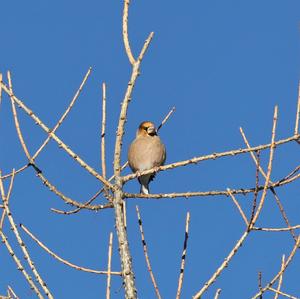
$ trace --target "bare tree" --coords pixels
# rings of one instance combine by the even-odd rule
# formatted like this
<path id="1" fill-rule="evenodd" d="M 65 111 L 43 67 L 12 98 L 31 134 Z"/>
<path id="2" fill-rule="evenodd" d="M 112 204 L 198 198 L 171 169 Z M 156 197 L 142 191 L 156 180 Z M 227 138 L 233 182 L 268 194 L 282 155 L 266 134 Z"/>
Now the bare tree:
<path id="1" fill-rule="evenodd" d="M 122 171 L 128 163 L 121 165 L 122 145 L 125 128 L 128 107 L 132 98 L 132 93 L 140 73 L 141 64 L 153 38 L 154 32 L 150 33 L 137 56 L 133 55 L 128 36 L 128 12 L 130 0 L 124 0 L 123 21 L 123 40 L 126 52 L 131 68 L 131 73 L 121 106 L 115 142 L 113 177 L 107 178 L 105 134 L 106 134 L 106 86 L 103 82 L 102 109 L 101 152 L 101 163 L 102 173 L 99 173 L 72 150 L 70 146 L 57 136 L 56 132 L 68 115 L 79 97 L 82 90 L 91 73 L 91 69 L 88 70 L 69 105 L 53 128 L 49 128 L 14 92 L 10 72 L 7 73 L 7 84 L 0 73 L 0 98 L 10 99 L 16 131 L 23 150 L 28 160 L 27 164 L 6 174 L 0 173 L 0 187 L 2 202 L 2 215 L 0 225 L 0 235 L 4 245 L 32 290 L 40 298 L 54 298 L 50 288 L 40 274 L 24 241 L 22 234 L 26 234 L 46 252 L 60 262 L 77 270 L 107 276 L 106 299 L 110 298 L 111 281 L 116 276 L 122 276 L 126 299 L 133 299 L 138 297 L 133 268 L 134 259 L 131 253 L 127 235 L 126 214 L 126 202 L 132 198 L 146 198 L 154 200 L 163 198 L 194 197 L 223 195 L 231 199 L 244 223 L 244 231 L 224 260 L 203 285 L 195 285 L 195 290 L 193 298 L 201 298 L 216 281 L 226 268 L 230 266 L 233 259 L 249 235 L 259 231 L 273 232 L 284 231 L 289 233 L 293 239 L 294 245 L 286 256 L 282 257 L 281 266 L 277 273 L 263 285 L 260 281 L 258 292 L 252 298 L 261 298 L 266 291 L 274 293 L 275 298 L 282 296 L 289 298 L 297 298 L 281 290 L 284 272 L 292 262 L 300 243 L 300 238 L 295 231 L 300 228 L 300 224 L 292 225 L 277 193 L 276 189 L 289 184 L 299 179 L 300 166 L 296 165 L 290 173 L 283 176 L 280 180 L 272 181 L 273 159 L 276 148 L 299 140 L 300 96 L 299 92 L 294 132 L 288 137 L 278 140 L 276 134 L 278 107 L 274 108 L 272 131 L 270 133 L 270 139 L 263 145 L 251 146 L 241 127 L 240 131 L 246 147 L 217 153 L 191 158 L 141 172 L 123 175 Z M 9 206 L 15 177 L 28 168 L 32 169 L 44 185 L 67 205 L 71 205 L 74 209 L 67 211 L 52 209 L 53 212 L 68 215 L 78 213 L 84 210 L 95 211 L 100 211 L 104 209 L 113 209 L 115 217 L 115 228 L 121 267 L 120 271 L 112 271 L 113 232 L 109 235 L 108 258 L 107 269 L 101 270 L 91 269 L 79 266 L 63 258 L 57 254 L 36 237 L 24 224 L 16 225 L 16 216 Z M 127 182 L 143 175 L 160 172 L 197 163 L 208 160 L 217 160 L 222 157 L 229 157 L 233 160 L 237 155 L 250 154 L 256 169 L 255 186 L 247 188 L 159 194 L 131 194 L 125 192 L 123 187 Z M 46 178 L 36 161 L 41 152 L 45 149 L 50 140 L 54 140 L 69 156 L 102 184 L 101 188 L 89 199 L 85 202 L 79 202 L 67 196 Z M 46 134 L 46 138 L 34 154 L 30 154 L 28 147 L 23 137 L 16 106 L 20 107 Z M 257 226 L 257 221 L 260 217 L 267 197 L 269 193 L 274 197 L 286 226 L 279 228 Z M 176 290 L 176 299 L 181 298 L 181 291 L 183 286 L 189 235 L 190 213 L 187 213 L 183 242 L 183 248 L 180 265 L 178 283 Z M 136 206 L 138 220 L 146 263 L 157 298 L 162 298 L 154 272 L 151 265 L 140 212 Z M 25 258 L 25 262 L 18 256 L 15 249 L 3 230 L 5 217 L 7 218 L 17 242 Z M 237 196 L 244 195 L 253 199 L 250 214 L 243 209 Z M 261 151 L 269 151 L 269 157 L 267 169 L 263 169 L 259 159 Z M 18 298 L 13 289 L 7 285 L 7 294 L 2 298 Z M 172 108 L 158 127 L 158 131 L 165 124 L 176 108 Z M 100 196 L 106 199 L 106 204 L 93 204 L 94 200 Z M 214 298 L 220 298 L 222 289 L 217 289 Z M 5 190 L 4 181 L 10 180 L 9 188 Z M 264 183 L 260 184 L 260 178 L 264 178 Z"/>

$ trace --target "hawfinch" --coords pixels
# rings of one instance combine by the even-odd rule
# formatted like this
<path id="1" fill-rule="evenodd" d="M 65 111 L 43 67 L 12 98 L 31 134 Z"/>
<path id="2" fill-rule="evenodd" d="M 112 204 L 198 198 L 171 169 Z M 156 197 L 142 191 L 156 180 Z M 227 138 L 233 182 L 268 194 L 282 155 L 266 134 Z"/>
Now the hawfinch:
<path id="1" fill-rule="evenodd" d="M 133 172 L 142 171 L 148 170 L 154 167 L 158 167 L 164 164 L 166 157 L 166 151 L 164 145 L 157 134 L 157 131 L 153 123 L 149 121 L 146 121 L 141 123 L 137 131 L 135 140 L 131 144 L 129 148 L 128 155 L 128 160 L 130 168 Z M 139 182 L 141 186 L 140 193 L 145 194 L 149 194 L 149 182 L 154 179 L 155 174 L 149 174 L 138 177 Z"/>

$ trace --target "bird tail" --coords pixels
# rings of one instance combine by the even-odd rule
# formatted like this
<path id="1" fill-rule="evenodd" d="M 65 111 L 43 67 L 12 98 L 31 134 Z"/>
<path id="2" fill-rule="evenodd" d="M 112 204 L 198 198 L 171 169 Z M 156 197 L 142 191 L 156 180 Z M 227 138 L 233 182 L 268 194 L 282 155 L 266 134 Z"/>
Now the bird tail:
<path id="1" fill-rule="evenodd" d="M 143 194 L 147 194 L 148 196 L 149 192 L 149 187 L 150 186 L 146 185 L 141 184 L 140 193 Z"/>
<path id="2" fill-rule="evenodd" d="M 139 176 L 139 181 L 141 186 L 140 191 L 141 194 L 149 194 L 150 190 L 149 192 L 149 183 L 151 180 L 151 175 L 144 175 L 140 177 Z"/>

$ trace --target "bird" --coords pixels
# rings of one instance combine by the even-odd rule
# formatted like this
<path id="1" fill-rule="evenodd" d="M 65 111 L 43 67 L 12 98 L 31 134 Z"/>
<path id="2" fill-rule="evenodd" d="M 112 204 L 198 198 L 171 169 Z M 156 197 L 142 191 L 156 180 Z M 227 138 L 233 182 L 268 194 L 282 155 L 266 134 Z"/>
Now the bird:
<path id="1" fill-rule="evenodd" d="M 156 167 L 163 165 L 166 159 L 166 149 L 160 138 L 157 134 L 157 130 L 154 124 L 150 121 L 143 121 L 139 126 L 137 130 L 136 137 L 132 142 L 129 147 L 128 154 L 128 162 L 132 172 L 141 172 Z M 149 194 L 149 183 L 154 179 L 155 175 L 153 172 L 152 174 L 148 174 L 138 177 L 138 180 L 141 186 L 140 193 L 145 194 Z"/>

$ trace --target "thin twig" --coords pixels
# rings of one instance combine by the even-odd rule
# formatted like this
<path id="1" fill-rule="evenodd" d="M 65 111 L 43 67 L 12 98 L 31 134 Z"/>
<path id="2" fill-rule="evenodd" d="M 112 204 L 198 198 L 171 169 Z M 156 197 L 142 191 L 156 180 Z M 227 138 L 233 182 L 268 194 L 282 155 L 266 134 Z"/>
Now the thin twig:
<path id="1" fill-rule="evenodd" d="M 244 242 L 250 231 L 248 230 L 246 230 L 241 237 L 237 242 L 233 248 L 220 266 L 214 273 L 211 277 L 204 285 L 192 298 L 195 299 L 201 298 L 201 297 L 206 290 L 213 284 L 225 268 L 229 266 L 228 265 L 231 260 L 238 251 Z"/>
<path id="2" fill-rule="evenodd" d="M 237 149 L 218 153 L 208 154 L 210 155 L 201 156 L 173 163 L 168 164 L 163 166 L 157 167 L 152 168 L 152 169 L 127 175 L 123 177 L 123 181 L 126 182 L 130 180 L 134 179 L 143 175 L 149 174 L 160 171 L 163 171 L 192 164 L 196 164 L 203 161 L 209 160 L 213 160 L 224 157 L 229 156 L 234 156 L 251 152 L 259 151 L 269 149 L 271 146 L 270 142 L 269 144 L 265 144 L 257 146 L 250 148 Z M 276 147 L 289 142 L 298 140 L 300 138 L 300 134 L 295 136 L 289 137 L 285 139 L 280 140 L 274 143 Z"/>
<path id="3" fill-rule="evenodd" d="M 225 195 L 223 196 L 228 196 L 228 191 L 226 190 L 212 190 L 210 191 L 187 192 L 177 193 L 154 194 L 150 194 L 128 193 L 124 193 L 124 197 L 127 198 L 136 198 L 151 199 L 172 198 L 176 198 L 181 197 L 185 198 L 192 197 L 199 197 L 216 196 Z M 300 174 L 293 176 L 288 179 L 281 179 L 266 188 L 268 189 L 280 187 L 295 181 L 300 178 Z M 264 185 L 260 185 L 257 189 L 255 187 L 249 189 L 245 188 L 237 189 L 231 189 L 231 193 L 234 194 L 240 194 L 245 195 L 247 194 L 256 192 L 256 190 L 261 191 L 264 189 Z"/>
<path id="4" fill-rule="evenodd" d="M 55 133 L 60 126 L 63 122 L 73 107 L 76 101 L 79 97 L 87 80 L 91 73 L 92 68 L 90 67 L 84 77 L 83 80 L 80 85 L 73 98 L 67 108 L 51 131 L 53 132 L 51 133 Z M 49 135 L 39 148 L 35 153 L 32 158 L 34 161 L 40 153 L 46 145 L 47 145 L 51 138 Z"/>
<path id="5" fill-rule="evenodd" d="M 19 298 L 14 291 L 11 286 L 8 285 L 8 291 L 14 298 L 15 299 L 19 299 Z"/>
<path id="6" fill-rule="evenodd" d="M 199 299 L 216 280 L 222 272 L 228 265 L 229 263 L 238 251 L 254 226 L 259 216 L 263 206 L 266 197 L 268 184 L 269 184 L 270 175 L 271 175 L 273 159 L 275 144 L 274 140 L 275 140 L 276 127 L 277 121 L 277 106 L 275 106 L 273 120 L 271 144 L 268 167 L 267 177 L 261 197 L 258 208 L 255 215 L 246 230 L 238 241 L 220 266 L 213 274 L 211 277 L 197 293 L 193 297 L 193 299 Z"/>
<path id="7" fill-rule="evenodd" d="M 258 151 L 256 155 L 256 161 L 257 161 L 256 165 L 255 182 L 255 191 L 253 197 L 253 202 L 252 206 L 250 219 L 249 223 L 251 223 L 254 217 L 256 209 L 257 200 L 259 188 L 259 176 L 260 158 L 260 151 Z"/>
<path id="8" fill-rule="evenodd" d="M 15 124 L 18 136 L 23 149 L 27 157 L 30 162 L 30 164 L 34 169 L 36 172 L 38 178 L 40 178 L 44 185 L 48 187 L 48 189 L 64 200 L 67 204 L 70 204 L 77 207 L 78 208 L 82 208 L 94 210 L 102 209 L 107 208 L 111 208 L 112 204 L 101 205 L 95 206 L 92 207 L 86 204 L 82 204 L 66 196 L 61 192 L 52 184 L 45 177 L 42 173 L 42 171 L 38 168 L 33 160 L 33 158 L 31 157 L 23 138 L 22 131 L 21 131 L 18 119 L 18 115 L 16 110 L 14 101 L 12 100 L 13 96 L 12 95 L 11 100 L 12 105 L 14 120 L 15 120 Z M 11 86 L 11 81 L 10 74 L 8 71 L 8 77 L 10 89 L 11 94 L 13 94 Z"/>
<path id="9" fill-rule="evenodd" d="M 61 192 L 51 183 L 45 177 L 41 172 L 37 171 L 37 177 L 39 177 L 43 183 L 50 191 L 54 193 L 62 199 L 67 204 L 74 206 L 78 208 L 82 208 L 92 210 L 99 210 L 108 208 L 112 208 L 112 203 L 103 204 L 92 206 L 88 204 L 87 203 L 83 204 L 65 195 Z"/>
<path id="10" fill-rule="evenodd" d="M 158 299 L 161 299 L 161 296 L 153 273 L 150 261 L 148 254 L 147 245 L 145 239 L 142 223 L 142 221 L 139 210 L 138 206 L 136 206 L 136 210 L 137 214 L 139 227 L 141 235 L 142 242 L 144 254 L 148 270 L 149 273 L 155 290 L 156 295 Z"/>
<path id="11" fill-rule="evenodd" d="M 161 128 L 166 122 L 175 111 L 176 107 L 175 109 L 175 105 L 169 112 L 158 127 L 157 130 L 158 132 Z"/>
<path id="12" fill-rule="evenodd" d="M 289 228 L 291 226 L 282 204 L 279 198 L 276 193 L 274 188 L 272 186 L 273 183 L 270 178 L 270 189 L 275 198 L 277 204 L 282 215 L 284 220 Z M 261 166 L 260 167 L 259 159 L 256 157 L 255 156 L 253 152 L 250 152 L 250 154 L 257 168 L 264 177 L 267 178 L 266 174 Z M 242 136 L 245 143 L 248 148 L 252 148 L 251 147 L 247 138 L 242 128 L 240 128 L 240 131 Z M 296 241 L 296 236 L 293 230 L 291 228 L 290 232 L 294 240 Z M 291 173 L 294 174 L 297 170 L 298 172 L 298 167 Z"/>
<path id="13" fill-rule="evenodd" d="M 299 173 L 300 167 L 300 165 L 296 167 L 293 171 L 283 178 L 282 179 L 282 180 L 286 180 L 290 178 L 295 175 L 298 171 Z"/>
<path id="14" fill-rule="evenodd" d="M 111 281 L 111 263 L 112 257 L 113 239 L 113 234 L 111 231 L 109 239 L 108 256 L 107 277 L 107 282 L 106 295 L 106 299 L 110 299 L 110 295 Z"/>
<path id="15" fill-rule="evenodd" d="M 81 210 L 84 209 L 88 209 L 92 206 L 89 205 L 103 192 L 104 188 L 98 190 L 89 200 L 82 204 L 84 205 L 82 206 L 70 211 L 65 211 L 57 209 L 51 208 L 52 211 L 56 213 L 61 214 L 68 215 L 77 213 Z"/>
<path id="16" fill-rule="evenodd" d="M 67 211 L 60 210 L 52 208 L 51 209 L 52 211 L 60 214 L 69 215 L 77 213 L 81 210 L 86 208 L 88 209 L 92 207 L 97 211 L 99 209 L 101 209 L 105 207 L 104 206 L 111 207 L 113 206 L 111 205 L 113 204 L 109 203 L 105 205 L 102 205 L 103 207 L 101 208 L 101 205 L 99 205 L 95 206 L 90 206 L 90 202 L 91 204 L 104 190 L 104 188 L 102 188 L 96 192 L 96 194 L 91 197 L 87 202 L 83 203 L 83 206 L 77 208 L 73 210 Z M 128 161 L 122 165 L 121 170 L 121 171 L 128 166 Z M 113 180 L 115 176 L 113 175 L 107 180 L 110 182 Z"/>
<path id="17" fill-rule="evenodd" d="M 246 216 L 238 202 L 235 197 L 232 193 L 230 189 L 228 187 L 227 189 L 228 193 L 232 199 L 234 203 L 238 209 L 238 210 L 242 217 L 247 227 L 249 224 L 249 223 Z"/>
<path id="18" fill-rule="evenodd" d="M 124 226 L 127 231 L 127 205 L 126 201 L 124 201 L 122 207 L 123 211 L 124 225 Z"/>
<path id="19" fill-rule="evenodd" d="M 135 61 L 130 46 L 128 35 L 128 10 L 129 8 L 130 0 L 124 0 L 123 19 L 122 25 L 123 29 L 123 40 L 125 48 L 126 53 L 131 64 L 132 65 L 134 65 Z"/>
<path id="20" fill-rule="evenodd" d="M 216 291 L 214 299 L 218 299 L 221 292 L 221 289 L 217 289 L 217 291 Z"/>
<path id="21" fill-rule="evenodd" d="M 294 225 L 296 226 L 281 228 L 269 228 L 257 227 L 253 227 L 252 230 L 262 231 L 273 232 L 283 232 L 292 230 L 297 229 L 299 229 L 300 227 L 300 225 Z"/>
<path id="22" fill-rule="evenodd" d="M 26 246 L 20 235 L 14 220 L 7 201 L 6 198 L 5 194 L 2 194 L 2 199 L 5 211 L 13 232 L 22 251 L 26 260 L 36 279 L 45 293 L 48 298 L 53 299 L 53 297 L 45 282 L 44 281 L 37 270 L 30 256 Z M 0 181 L 1 189 L 1 194 L 3 189 L 3 183 L 1 179 Z M 12 176 L 12 181 L 14 178 L 14 176 Z"/>
<path id="23" fill-rule="evenodd" d="M 20 126 L 18 118 L 17 109 L 16 111 L 15 103 L 12 98 L 13 97 L 12 95 L 11 100 L 11 101 L 14 119 L 17 132 L 19 139 L 25 154 L 31 165 L 34 169 L 36 171 L 37 177 L 41 179 L 44 185 L 48 187 L 50 191 L 54 192 L 57 195 L 61 198 L 68 204 L 70 204 L 78 207 L 82 207 L 84 206 L 80 203 L 66 196 L 61 192 L 52 184 L 48 181 L 34 162 L 32 157 L 31 157 L 24 140 Z M 11 94 L 13 94 L 12 88 L 11 81 L 10 73 L 8 72 L 7 77 L 8 75 L 9 86 Z M 89 208 L 86 204 L 84 208 Z M 100 208 L 106 208 L 104 206 Z"/>
<path id="24" fill-rule="evenodd" d="M 52 130 L 53 134 L 60 126 L 65 119 L 72 108 L 73 107 L 81 92 L 91 72 L 91 68 L 89 68 L 79 88 L 68 106 L 66 110 L 53 128 Z M 32 160 L 35 160 L 42 150 L 47 144 L 51 138 L 48 136 L 43 143 L 35 153 L 32 158 Z M 15 171 L 15 175 L 21 172 L 30 166 L 31 165 L 27 164 Z M 11 177 L 12 173 L 10 173 L 3 176 L 2 175 L 2 179 L 6 179 L 10 177 Z M 2 86 L 0 81 L 0 89 L 2 89 Z"/>
<path id="25" fill-rule="evenodd" d="M 278 112 L 278 108 L 279 107 L 275 106 L 274 111 L 273 121 L 272 132 L 271 145 L 269 159 L 265 184 L 262 196 L 260 201 L 256 212 L 252 220 L 249 224 L 249 229 L 253 229 L 252 228 L 256 222 L 259 216 L 265 201 L 266 196 L 268 187 L 270 182 L 270 178 L 272 170 L 273 159 L 275 146 L 275 139 L 277 122 Z"/>
<path id="26" fill-rule="evenodd" d="M 107 275 L 108 273 L 108 271 L 103 271 L 91 269 L 79 266 L 72 263 L 62 258 L 56 254 L 45 245 L 35 236 L 30 232 L 28 228 L 27 228 L 22 224 L 20 224 L 20 226 L 36 243 L 43 249 L 53 257 L 61 262 L 66 265 L 78 270 L 91 273 L 99 274 L 103 274 Z M 121 275 L 121 272 L 116 272 L 111 271 L 111 275 Z"/>
<path id="27" fill-rule="evenodd" d="M 295 126 L 294 135 L 297 135 L 299 130 L 299 126 L 300 110 L 300 81 L 298 84 L 298 94 L 297 109 L 296 115 Z"/>
<path id="28" fill-rule="evenodd" d="M 15 175 L 20 173 L 22 172 L 30 166 L 28 163 L 27 164 L 21 167 L 15 171 Z M 12 176 L 12 172 L 9 173 L 1 176 L 1 179 L 4 180 L 10 178 Z"/>
<path id="29" fill-rule="evenodd" d="M 270 190 L 272 194 L 273 194 L 277 204 L 285 222 L 290 229 L 291 230 L 289 230 L 295 242 L 296 242 L 297 238 L 295 233 L 288 219 L 287 215 L 279 198 L 274 188 L 271 187 Z"/>
<path id="30" fill-rule="evenodd" d="M 31 161 L 31 156 L 28 149 L 26 145 L 21 131 L 20 126 L 18 119 L 16 110 L 15 103 L 12 97 L 13 93 L 11 75 L 9 70 L 7 73 L 9 89 L 11 96 L 10 96 L 12 108 L 13 115 L 16 129 L 21 145 L 26 156 L 29 161 L 30 163 Z"/>
<path id="31" fill-rule="evenodd" d="M 15 104 L 13 100 L 13 93 L 12 89 L 10 73 L 8 71 L 9 89 L 11 96 L 12 94 L 11 98 L 13 113 L 16 128 L 18 136 L 24 151 L 31 165 L 34 169 L 36 171 L 37 177 L 41 179 L 44 185 L 48 187 L 50 191 L 54 192 L 57 195 L 61 198 L 68 204 L 70 204 L 78 207 L 95 210 L 101 209 L 108 208 L 112 207 L 112 204 L 102 205 L 90 207 L 91 206 L 84 205 L 71 199 L 58 190 L 55 186 L 48 181 L 34 162 L 32 157 L 31 157 L 23 138 L 21 129 L 20 129 L 17 112 L 15 108 Z M 64 116 L 63 118 L 60 119 L 64 119 Z M 66 116 L 66 114 L 63 115 Z"/>
<path id="32" fill-rule="evenodd" d="M 1 72 L 0 75 L 0 106 L 2 102 L 2 83 L 1 85 L 3 78 L 3 76 Z"/>
<path id="33" fill-rule="evenodd" d="M 285 271 L 289 265 L 293 258 L 300 244 L 300 236 L 298 236 L 297 241 L 294 245 L 294 246 L 291 252 L 284 265 L 284 267 L 281 267 L 280 271 L 274 276 L 272 280 L 255 295 L 250 299 L 255 299 L 257 298 L 270 288 L 279 278 Z"/>
<path id="34" fill-rule="evenodd" d="M 2 198 L 2 200 L 4 200 L 8 203 L 10 199 L 11 194 L 14 182 L 15 174 L 14 176 L 14 171 L 13 169 L 13 174 L 11 178 L 9 188 L 6 196 L 5 193 L 3 185 L 3 182 L 1 178 L 0 179 L 0 190 Z M 6 210 L 4 204 L 3 205 L 3 209 L 1 218 L 0 223 L 0 230 L 4 229 L 3 228 L 3 225 L 6 213 Z M 1 175 L 1 169 L 0 171 L 0 177 Z"/>
<path id="35" fill-rule="evenodd" d="M 258 289 L 261 290 L 262 288 L 262 273 L 260 270 L 258 273 Z M 260 298 L 261 299 L 262 299 L 262 294 Z"/>
<path id="36" fill-rule="evenodd" d="M 176 299 L 180 299 L 183 282 L 185 265 L 186 256 L 188 239 L 189 237 L 189 230 L 190 214 L 191 213 L 187 212 L 185 230 L 185 234 L 183 250 L 181 259 L 180 276 L 179 274 L 178 286 L 177 290 Z"/>
<path id="37" fill-rule="evenodd" d="M 21 271 L 26 280 L 29 284 L 31 289 L 37 294 L 38 298 L 43 299 L 44 299 L 39 290 L 34 283 L 32 279 L 27 272 L 20 261 L 20 260 L 15 253 L 12 248 L 2 230 L 0 230 L 0 235 L 2 239 L 2 241 L 5 245 L 9 253 L 13 259 L 17 266 L 19 271 Z"/>
<path id="38" fill-rule="evenodd" d="M 101 157 L 102 175 L 105 180 L 106 178 L 106 152 L 105 143 L 106 125 L 106 85 L 104 82 L 102 85 L 102 120 L 101 139 Z M 105 193 L 108 193 L 107 189 L 105 187 Z"/>
<path id="39" fill-rule="evenodd" d="M 53 133 L 51 129 L 46 126 L 24 103 L 13 94 L 11 93 L 9 89 L 6 85 L 2 83 L 2 87 L 3 89 L 13 100 L 15 102 L 23 109 L 28 116 L 30 116 L 33 121 L 42 129 L 47 133 L 48 133 L 51 138 L 57 143 L 59 147 L 63 148 L 70 156 L 86 170 L 110 189 L 114 189 L 114 186 L 106 180 L 90 166 L 83 160 L 68 146 L 58 137 Z"/>
<path id="40" fill-rule="evenodd" d="M 291 295 L 275 289 L 271 287 L 269 288 L 267 289 L 271 291 L 272 291 L 276 294 L 274 295 L 280 295 L 286 297 L 290 299 L 300 299 L 300 297 L 296 297 Z M 275 297 L 273 298 L 275 299 Z"/>
<path id="41" fill-rule="evenodd" d="M 278 292 L 280 291 L 282 284 L 283 276 L 283 272 L 279 277 L 278 284 L 274 298 L 274 299 L 278 299 L 278 294 L 279 296 Z M 281 270 L 282 272 L 285 264 L 285 255 L 282 256 L 281 266 Z"/>

